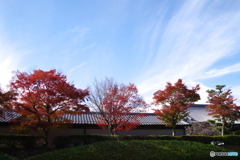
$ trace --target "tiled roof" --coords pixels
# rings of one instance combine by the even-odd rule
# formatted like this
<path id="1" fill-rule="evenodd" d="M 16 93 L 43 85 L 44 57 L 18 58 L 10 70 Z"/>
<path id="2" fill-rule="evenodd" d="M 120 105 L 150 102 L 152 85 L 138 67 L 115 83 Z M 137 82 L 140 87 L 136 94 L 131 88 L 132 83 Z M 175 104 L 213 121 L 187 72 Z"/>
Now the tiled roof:
<path id="1" fill-rule="evenodd" d="M 99 122 L 100 114 L 98 113 L 83 113 L 85 114 L 76 115 L 66 114 L 62 116 L 67 119 L 72 120 L 72 124 L 96 124 Z M 157 117 L 154 113 L 144 113 L 144 116 L 139 117 L 138 120 L 139 120 L 141 125 L 164 125 Z M 0 122 L 7 122 L 13 119 L 18 117 L 19 115 L 13 110 L 4 110 L 3 113 L 4 113 L 2 117 L 0 118 Z M 182 121 L 177 125 L 187 125 L 189 124 L 183 121 Z"/>
<path id="2" fill-rule="evenodd" d="M 101 113 L 83 113 L 85 114 L 77 115 L 72 115 L 68 114 L 64 115 L 64 118 L 72 120 L 72 123 L 75 124 L 97 124 L 99 122 L 100 114 Z M 138 117 L 138 121 L 139 120 L 141 125 L 164 125 L 158 118 L 157 120 L 157 115 L 156 115 L 153 113 L 144 113 L 144 116 Z M 183 121 L 178 124 L 179 125 L 186 125 L 189 124 Z"/>
<path id="3" fill-rule="evenodd" d="M 207 111 L 208 109 L 204 107 L 208 105 L 207 104 L 203 105 L 204 104 L 194 104 L 192 107 L 188 108 L 189 113 L 190 112 L 188 117 L 183 120 L 185 121 L 181 121 L 178 125 L 187 125 L 189 121 L 190 122 L 202 122 L 206 121 L 210 119 L 213 119 L 212 116 L 207 115 L 208 113 Z M 75 115 L 65 114 L 63 117 L 67 119 L 72 120 L 72 124 L 96 124 L 99 122 L 100 114 L 95 112 L 91 112 L 93 113 L 86 113 L 79 115 Z M 143 125 L 164 125 L 157 117 L 154 113 L 145 113 L 145 116 L 141 117 L 139 117 L 140 124 Z M 19 115 L 13 110 L 3 110 L 3 116 L 0 116 L 0 122 L 8 122 L 12 119 L 17 118 Z M 240 120 L 234 123 L 239 124 L 240 124 Z"/>
<path id="4" fill-rule="evenodd" d="M 19 117 L 19 114 L 14 110 L 8 110 L 2 109 L 0 115 L 0 122 L 9 122 L 11 120 Z"/>

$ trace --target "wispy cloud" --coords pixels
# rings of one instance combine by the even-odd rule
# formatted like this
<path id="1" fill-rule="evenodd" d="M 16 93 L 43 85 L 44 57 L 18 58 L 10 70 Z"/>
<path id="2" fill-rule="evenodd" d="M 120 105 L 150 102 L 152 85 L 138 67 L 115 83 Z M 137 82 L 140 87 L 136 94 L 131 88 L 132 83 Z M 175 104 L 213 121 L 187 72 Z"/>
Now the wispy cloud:
<path id="1" fill-rule="evenodd" d="M 94 43 L 92 44 L 91 44 L 80 50 L 80 52 L 84 52 L 91 48 L 95 47 L 97 45 Z"/>
<path id="2" fill-rule="evenodd" d="M 70 28 L 60 33 L 58 38 L 61 42 L 62 40 L 67 42 L 66 45 L 69 46 L 79 45 L 80 44 L 87 40 L 89 37 L 90 28 L 86 27 L 77 26 Z"/>
<path id="3" fill-rule="evenodd" d="M 73 36 L 72 37 L 72 43 L 75 44 L 81 42 L 87 38 L 87 36 L 86 38 L 88 31 L 89 33 L 90 28 L 82 28 L 78 26 L 79 27 L 76 27 L 72 29 L 68 30 L 69 35 Z"/>
<path id="4" fill-rule="evenodd" d="M 209 71 L 206 72 L 205 75 L 201 76 L 203 77 L 198 77 L 198 79 L 212 78 L 215 77 L 221 76 L 232 73 L 239 72 L 240 72 L 240 63 L 236 63 L 236 64 L 220 69 L 213 69 Z"/>
<path id="5" fill-rule="evenodd" d="M 73 68 L 71 68 L 68 72 L 69 74 L 75 71 L 80 68 L 84 67 L 87 63 L 88 62 L 83 62 L 85 63 L 82 63 Z"/>
<path id="6" fill-rule="evenodd" d="M 149 34 L 153 35 L 151 39 L 144 41 L 145 48 L 148 48 L 151 56 L 155 51 L 155 56 L 150 68 L 149 66 L 138 79 L 141 79 L 138 84 L 140 92 L 144 95 L 150 95 L 158 89 L 163 89 L 167 81 L 168 82 L 176 82 L 178 78 L 184 79 L 186 83 L 193 81 L 198 82 L 204 74 L 205 78 L 210 78 L 240 71 L 238 63 L 234 65 L 221 69 L 214 69 L 213 64 L 230 55 L 232 52 L 240 49 L 239 43 L 240 35 L 240 22 L 239 18 L 240 12 L 239 10 L 231 10 L 231 8 L 218 8 L 218 1 L 204 1 L 186 1 L 178 11 L 170 19 L 166 26 L 164 27 L 160 25 L 161 18 L 153 20 L 146 29 Z M 160 29 L 165 28 L 161 35 L 155 27 Z"/>

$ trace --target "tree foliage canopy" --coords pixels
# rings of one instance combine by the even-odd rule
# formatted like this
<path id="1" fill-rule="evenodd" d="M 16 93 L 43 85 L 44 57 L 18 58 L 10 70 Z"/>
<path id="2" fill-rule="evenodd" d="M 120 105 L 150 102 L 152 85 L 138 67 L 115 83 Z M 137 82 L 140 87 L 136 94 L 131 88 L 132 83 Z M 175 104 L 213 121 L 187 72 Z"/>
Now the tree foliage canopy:
<path id="1" fill-rule="evenodd" d="M 200 100 L 200 97 L 198 93 L 195 93 L 200 89 L 199 85 L 197 85 L 191 89 L 188 89 L 186 85 L 184 83 L 183 84 L 181 79 L 180 79 L 173 85 L 168 82 L 164 90 L 159 90 L 154 93 L 153 101 L 154 100 L 153 104 L 157 105 L 161 104 L 162 109 L 157 109 L 155 110 L 155 114 L 159 116 L 158 119 L 159 119 L 168 126 L 171 126 L 173 129 L 173 135 L 175 135 L 175 128 L 177 123 L 178 123 L 189 114 L 186 111 L 188 107 L 190 107 L 193 103 L 194 102 Z"/>
<path id="2" fill-rule="evenodd" d="M 4 116 L 3 115 L 3 109 L 11 109 L 12 107 L 10 103 L 10 101 L 15 99 L 16 95 L 16 93 L 14 93 L 14 92 L 10 90 L 11 91 L 6 91 L 6 92 L 1 89 L 3 88 L 0 88 L 0 117 Z"/>
<path id="3" fill-rule="evenodd" d="M 107 78 L 105 80 L 100 82 L 96 80 L 95 81 L 89 98 L 91 107 L 94 111 L 99 112 L 101 116 L 98 125 L 103 129 L 107 128 L 111 134 L 115 135 L 117 131 L 124 131 L 136 128 L 139 123 L 138 117 L 143 116 L 140 114 L 133 114 L 138 113 L 143 111 L 147 105 L 143 99 L 138 93 L 137 87 L 133 84 L 125 85 L 116 83 L 113 79 Z"/>
<path id="4" fill-rule="evenodd" d="M 240 119 L 240 107 L 233 102 L 237 100 L 233 97 L 231 89 L 228 89 L 224 91 L 223 88 L 226 86 L 224 85 L 216 85 L 216 90 L 207 90 L 208 94 L 208 100 L 207 102 L 211 104 L 205 107 L 209 109 L 207 111 L 210 113 L 207 115 L 211 115 L 214 117 L 218 120 L 222 122 L 222 135 L 224 135 L 224 129 L 228 122 L 232 128 L 232 125 L 233 127 L 235 121 L 239 119 Z"/>
<path id="5" fill-rule="evenodd" d="M 31 73 L 16 71 L 14 75 L 10 84 L 10 88 L 17 94 L 16 100 L 12 101 L 12 107 L 22 116 L 14 120 L 19 122 L 19 126 L 18 129 L 28 129 L 32 130 L 37 129 L 41 129 L 45 131 L 46 137 L 49 132 L 50 128 L 54 127 L 58 127 L 64 124 L 69 122 L 69 120 L 64 118 L 62 115 L 67 113 L 72 114 L 77 114 L 89 111 L 88 107 L 86 107 L 84 103 L 85 99 L 89 94 L 88 90 L 77 89 L 74 85 L 67 82 L 66 76 L 61 73 L 54 70 L 47 71 L 39 70 L 33 70 Z"/>
<path id="6" fill-rule="evenodd" d="M 7 92 L 3 91 L 0 87 L 0 107 L 10 109 L 11 107 L 12 106 L 8 103 L 12 100 L 15 99 L 16 93 L 15 94 L 12 90 L 8 91 L 5 91 Z"/>

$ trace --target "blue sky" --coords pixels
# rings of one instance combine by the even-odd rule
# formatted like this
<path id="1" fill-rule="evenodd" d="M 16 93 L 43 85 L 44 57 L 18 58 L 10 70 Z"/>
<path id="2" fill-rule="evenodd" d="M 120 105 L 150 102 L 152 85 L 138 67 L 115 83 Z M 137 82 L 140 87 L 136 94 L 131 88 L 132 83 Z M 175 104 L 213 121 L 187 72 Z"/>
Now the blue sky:
<path id="1" fill-rule="evenodd" d="M 78 88 L 85 88 L 92 84 L 94 78 L 101 79 L 105 77 L 112 77 L 119 82 L 126 83 L 132 82 L 136 84 L 141 95 L 150 101 L 155 91 L 163 89 L 167 82 L 176 82 L 180 77 L 190 87 L 200 83 L 201 89 L 201 100 L 197 103 L 206 103 L 206 90 L 223 84 L 232 89 L 234 96 L 240 100 L 240 0 L 234 0 L 170 0 L 121 0 L 117 1 L 107 0 L 10 0 L 0 0 L 0 72 L 1 78 L 0 83 L 2 87 L 7 85 L 12 76 L 12 71 L 18 70 L 23 71 L 29 71 L 33 69 L 40 69 L 45 70 L 56 69 L 67 75 L 69 81 L 74 83 Z"/>

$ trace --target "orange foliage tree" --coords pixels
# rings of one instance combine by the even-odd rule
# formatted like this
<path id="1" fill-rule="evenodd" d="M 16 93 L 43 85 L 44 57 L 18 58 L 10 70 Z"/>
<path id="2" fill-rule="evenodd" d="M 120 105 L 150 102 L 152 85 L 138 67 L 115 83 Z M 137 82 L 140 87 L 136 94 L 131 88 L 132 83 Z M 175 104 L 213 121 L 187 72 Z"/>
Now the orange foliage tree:
<path id="1" fill-rule="evenodd" d="M 56 128 L 65 126 L 71 120 L 65 119 L 63 115 L 67 113 L 72 114 L 80 114 L 84 112 L 88 112 L 89 108 L 84 105 L 85 97 L 89 95 L 89 91 L 86 89 L 84 90 L 75 88 L 73 84 L 68 83 L 66 76 L 61 73 L 54 70 L 47 71 L 39 70 L 34 70 L 30 73 L 16 71 L 14 75 L 10 84 L 10 88 L 17 94 L 16 100 L 12 101 L 12 105 L 19 115 L 21 115 L 20 117 L 14 120 L 18 124 L 16 129 L 23 130 L 27 129 L 31 131 L 32 130 L 43 130 L 45 134 L 46 145 L 48 144 L 48 140 L 49 134 L 51 128 Z"/>
<path id="2" fill-rule="evenodd" d="M 225 131 L 225 127 L 227 123 L 230 123 L 232 127 L 233 126 L 235 121 L 239 119 L 240 119 L 240 106 L 238 106 L 233 102 L 237 100 L 232 96 L 231 88 L 225 91 L 221 90 L 226 86 L 224 85 L 216 85 L 216 90 L 207 90 L 208 94 L 208 100 L 207 102 L 211 104 L 205 107 L 210 109 L 206 110 L 211 113 L 207 114 L 209 115 L 213 115 L 213 117 L 222 122 L 222 136 L 224 136 Z"/>
<path id="3" fill-rule="evenodd" d="M 139 117 L 144 116 L 139 112 L 143 112 L 147 105 L 143 99 L 138 93 L 137 87 L 133 84 L 126 85 L 117 83 L 112 79 L 106 78 L 105 81 L 99 82 L 95 80 L 94 87 L 91 92 L 89 100 L 92 108 L 93 109 L 100 114 L 100 119 L 98 123 L 99 127 L 103 129 L 108 129 L 111 135 L 117 134 L 117 131 L 125 131 L 135 128 L 140 124 Z"/>
<path id="4" fill-rule="evenodd" d="M 172 135 L 175 136 L 175 131 L 177 123 L 178 123 L 187 116 L 188 116 L 187 109 L 189 107 L 193 105 L 193 102 L 200 100 L 200 97 L 198 93 L 195 93 L 200 89 L 199 85 L 197 85 L 191 89 L 188 89 L 186 85 L 182 83 L 182 79 L 180 79 L 173 85 L 168 82 L 166 86 L 165 90 L 159 90 L 154 93 L 153 101 L 154 100 L 153 104 L 158 105 L 160 104 L 162 108 L 160 109 L 155 109 L 155 113 L 162 122 L 166 124 L 166 126 L 172 127 Z"/>

